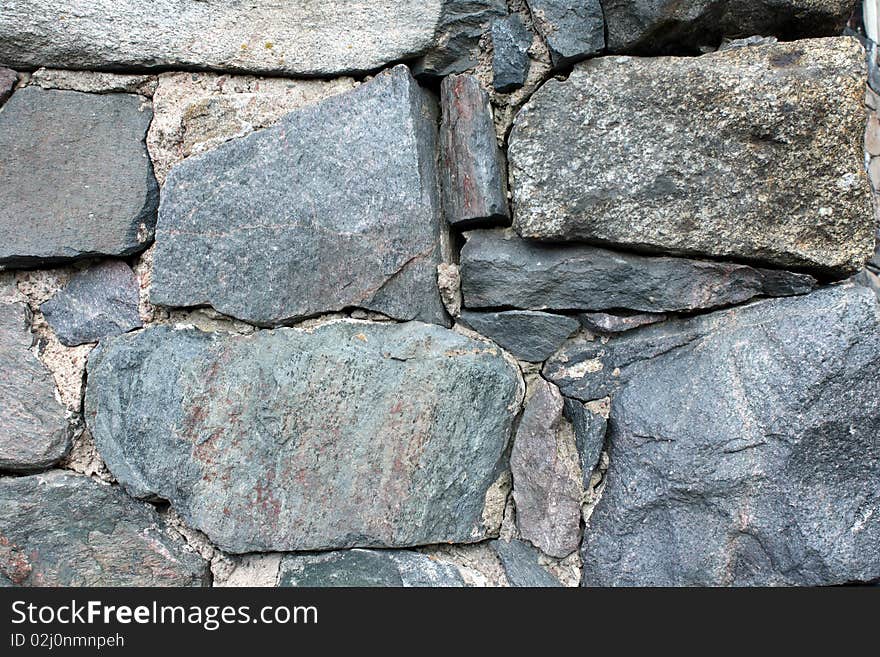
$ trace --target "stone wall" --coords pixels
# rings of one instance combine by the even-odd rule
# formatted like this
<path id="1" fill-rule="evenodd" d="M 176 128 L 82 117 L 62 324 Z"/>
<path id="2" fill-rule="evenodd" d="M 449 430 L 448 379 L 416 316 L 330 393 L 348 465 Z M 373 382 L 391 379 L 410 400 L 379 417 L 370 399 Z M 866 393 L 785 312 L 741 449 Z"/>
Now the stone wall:
<path id="1" fill-rule="evenodd" d="M 180 0 L 9 0 L 0 18 L 0 585 L 333 586 L 826 585 L 880 581 L 880 325 L 873 189 L 880 189 L 880 100 L 874 91 L 876 11 L 849 0 L 698 1 L 502 0 L 232 2 Z"/>

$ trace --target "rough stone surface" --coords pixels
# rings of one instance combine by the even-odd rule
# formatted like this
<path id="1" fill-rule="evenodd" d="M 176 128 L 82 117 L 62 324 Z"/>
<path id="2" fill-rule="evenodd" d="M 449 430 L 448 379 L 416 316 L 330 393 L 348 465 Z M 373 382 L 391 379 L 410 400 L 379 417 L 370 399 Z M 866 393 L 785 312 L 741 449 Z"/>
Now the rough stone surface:
<path id="1" fill-rule="evenodd" d="M 16 72 L 6 68 L 0 67 L 0 107 L 9 99 L 17 83 L 17 76 Z"/>
<path id="2" fill-rule="evenodd" d="M 34 338 L 30 331 L 27 307 L 22 303 L 0 303 L 0 470 L 25 471 L 48 467 L 63 458 L 70 447 L 70 432 L 63 407 L 58 398 L 52 376 L 31 350 Z"/>
<path id="3" fill-rule="evenodd" d="M 491 542 L 492 548 L 499 558 L 510 586 L 515 587 L 562 587 L 561 582 L 539 563 L 542 557 L 542 552 L 526 542 L 515 539 L 501 539 Z"/>
<path id="4" fill-rule="evenodd" d="M 50 67 L 93 70 L 171 68 L 193 68 L 260 73 L 330 76 L 354 71 L 369 71 L 428 50 L 433 44 L 444 0 L 402 0 L 392 3 L 369 0 L 347 0 L 343 2 L 252 0 L 244 8 L 241 3 L 195 2 L 191 0 L 155 0 L 146 4 L 141 0 L 8 0 L 0 17 L 0 62 L 25 68 Z"/>
<path id="5" fill-rule="evenodd" d="M 17 91 L 0 112 L 0 266 L 30 266 L 94 255 L 127 255 L 143 249 L 152 236 L 159 193 L 144 143 L 152 112 L 144 97 L 128 94 L 102 95 L 28 87 Z"/>
<path id="6" fill-rule="evenodd" d="M 441 85 L 442 120 L 441 129 L 443 208 L 445 217 L 450 224 L 460 226 L 488 223 L 509 222 L 509 212 L 507 200 L 506 164 L 496 139 L 491 105 L 488 96 L 475 76 L 467 75 L 446 76 Z"/>
<path id="7" fill-rule="evenodd" d="M 624 386 L 613 398 L 610 427 L 610 463 L 606 489 L 588 524 L 583 545 L 584 583 L 595 585 L 824 585 L 880 578 L 880 511 L 876 489 L 880 471 L 880 450 L 876 438 L 880 425 L 880 338 L 877 299 L 868 289 L 843 284 L 804 297 L 765 301 L 700 320 L 702 338 L 631 366 Z"/>
<path id="8" fill-rule="evenodd" d="M 521 536 L 549 555 L 561 558 L 570 554 L 578 548 L 580 540 L 581 501 L 583 496 L 582 474 L 571 425 L 563 420 L 564 401 L 556 386 L 538 378 L 528 399 L 519 425 L 510 458 L 511 471 L 513 476 L 513 494 L 517 512 L 517 523 Z"/>
<path id="9" fill-rule="evenodd" d="M 172 170 L 163 187 L 150 296 L 151 303 L 169 306 L 210 305 L 224 314 L 262 325 L 274 325 L 352 306 L 377 311 L 398 319 L 447 323 L 437 284 L 437 266 L 441 258 L 442 239 L 436 166 L 436 108 L 402 65 L 353 90 L 295 111 L 275 125 L 186 160 Z"/>
<path id="10" fill-rule="evenodd" d="M 457 568 L 420 553 L 401 550 L 376 550 L 354 549 L 312 555 L 308 554 L 300 555 L 288 554 L 282 558 L 279 579 L 279 586 L 304 587 L 463 587 L 464 582 Z"/>
<path id="11" fill-rule="evenodd" d="M 788 40 L 819 36 L 835 36 L 841 33 L 853 10 L 854 0 L 690 0 L 684 3 L 674 0 L 602 0 L 607 28 L 608 48 L 614 52 L 633 52 L 641 54 L 659 54 L 683 50 L 696 51 L 701 47 L 717 47 L 724 37 L 745 37 L 758 34 L 773 35 Z"/>
<path id="12" fill-rule="evenodd" d="M 579 320 L 561 315 L 532 311 L 510 311 L 487 313 L 464 311 L 460 316 L 461 321 L 475 331 L 491 339 L 518 359 L 530 362 L 542 362 L 552 355 L 562 344 L 568 338 L 580 328 Z"/>
<path id="13" fill-rule="evenodd" d="M 467 241 L 461 252 L 462 293 L 465 308 L 519 308 L 535 310 L 600 310 L 623 309 L 652 313 L 709 308 L 740 303 L 756 296 L 781 296 L 808 293 L 816 282 L 811 276 L 787 271 L 755 268 L 748 265 L 674 257 L 658 257 L 620 252 L 582 244 L 548 244 L 519 239 L 509 230 L 479 230 L 466 233 Z"/>
<path id="14" fill-rule="evenodd" d="M 584 490 L 588 490 L 592 476 L 599 462 L 602 450 L 605 444 L 607 428 L 607 418 L 601 412 L 578 400 L 565 398 L 563 412 L 565 418 L 571 422 L 575 436 L 575 442 L 579 458 Z"/>
<path id="15" fill-rule="evenodd" d="M 129 93 L 152 97 L 158 82 L 157 76 L 148 74 L 134 74 L 88 71 L 74 71 L 59 69 L 40 68 L 31 74 L 28 84 L 40 87 L 44 89 L 53 89 L 77 91 L 89 93 Z"/>
<path id="16" fill-rule="evenodd" d="M 504 468 L 504 457 L 520 392 L 519 372 L 490 345 L 433 325 L 355 322 L 327 323 L 316 328 L 261 331 L 245 337 L 159 327 L 103 341 L 89 359 L 85 416 L 102 456 L 117 479 L 135 496 L 157 495 L 170 501 L 186 522 L 229 552 L 313 550 L 347 547 L 403 547 L 444 542 L 473 542 L 497 533 L 501 511 L 484 516 L 485 503 Z"/>
<path id="17" fill-rule="evenodd" d="M 462 73 L 477 66 L 480 52 L 480 41 L 484 34 L 488 32 L 493 19 L 506 15 L 507 7 L 505 0 L 443 0 L 440 18 L 435 37 L 435 46 L 414 63 L 413 70 L 416 75 L 423 76 L 441 77 L 456 73 Z"/>
<path id="18" fill-rule="evenodd" d="M 843 37 L 736 49 L 690 58 L 597 58 L 577 66 L 567 81 L 548 80 L 518 115 L 510 140 L 509 156 L 515 211 L 514 226 L 523 237 L 553 240 L 585 240 L 684 254 L 702 254 L 801 268 L 842 276 L 860 269 L 873 250 L 874 220 L 863 161 L 865 75 L 864 51 L 855 39 Z"/>
<path id="19" fill-rule="evenodd" d="M 643 326 L 667 320 L 667 315 L 660 313 L 635 313 L 622 315 L 599 312 L 583 313 L 578 315 L 580 321 L 584 328 L 594 332 L 608 334 L 619 333 Z"/>
<path id="20" fill-rule="evenodd" d="M 517 13 L 512 15 L 493 21 L 491 31 L 493 50 L 492 64 L 493 74 L 493 86 L 499 93 L 507 93 L 523 87 L 527 79 L 530 63 L 528 52 L 533 40 L 532 34 L 525 26 L 521 18 Z"/>
<path id="21" fill-rule="evenodd" d="M 527 0 L 537 27 L 547 43 L 554 67 L 562 67 L 600 52 L 605 46 L 605 26 L 602 7 L 599 0 Z"/>
<path id="22" fill-rule="evenodd" d="M 63 345 L 72 346 L 93 342 L 106 337 L 123 333 L 142 326 L 138 310 L 139 291 L 137 279 L 129 266 L 122 261 L 108 261 L 93 266 L 73 276 L 67 285 L 51 299 L 40 306 L 42 314 Z"/>
<path id="23" fill-rule="evenodd" d="M 167 536 L 159 515 L 147 506 L 128 497 L 118 488 L 99 484 L 85 476 L 59 471 L 25 477 L 0 479 L 0 586 L 201 586 L 209 583 L 207 563 Z"/>

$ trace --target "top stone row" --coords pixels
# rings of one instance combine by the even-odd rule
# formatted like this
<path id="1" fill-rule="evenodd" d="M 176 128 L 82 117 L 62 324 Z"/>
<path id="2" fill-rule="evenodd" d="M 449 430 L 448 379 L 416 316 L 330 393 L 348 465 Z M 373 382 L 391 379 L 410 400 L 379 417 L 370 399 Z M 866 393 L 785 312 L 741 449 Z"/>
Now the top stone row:
<path id="1" fill-rule="evenodd" d="M 0 63 L 19 69 L 47 67 L 82 69 L 122 69 L 191 68 L 286 75 L 327 76 L 376 70 L 391 62 L 424 56 L 421 72 L 445 74 L 475 67 L 477 44 L 492 20 L 503 18 L 507 11 L 504 0 L 354 0 L 336 1 L 300 0 L 280 3 L 276 0 L 227 1 L 159 0 L 7 0 L 0 15 Z M 564 53 L 566 63 L 607 49 L 611 52 L 652 54 L 717 46 L 722 38 L 763 34 L 788 39 L 839 34 L 854 7 L 854 0 L 698 0 L 685 3 L 671 0 L 527 0 L 537 25 L 554 52 Z"/>

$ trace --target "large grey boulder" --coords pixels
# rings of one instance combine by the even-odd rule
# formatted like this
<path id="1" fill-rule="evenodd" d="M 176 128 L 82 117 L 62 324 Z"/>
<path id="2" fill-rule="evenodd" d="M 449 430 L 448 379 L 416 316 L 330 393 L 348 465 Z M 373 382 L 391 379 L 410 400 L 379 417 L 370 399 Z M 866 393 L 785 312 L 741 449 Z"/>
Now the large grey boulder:
<path id="1" fill-rule="evenodd" d="M 309 329 L 282 329 L 238 336 L 154 327 L 101 342 L 89 358 L 85 416 L 100 452 L 114 476 L 136 497 L 157 496 L 168 500 L 187 522 L 228 552 L 312 550 L 352 547 L 396 547 L 482 540 L 497 532 L 501 510 L 484 511 L 486 498 L 505 468 L 505 453 L 520 394 L 519 372 L 490 345 L 433 325 L 353 322 L 347 320 Z"/>
<path id="2" fill-rule="evenodd" d="M 527 0 L 536 26 L 546 41 L 554 67 L 563 67 L 601 51 L 605 46 L 605 25 L 602 6 L 599 0 Z"/>
<path id="3" fill-rule="evenodd" d="M 515 209 L 514 226 L 523 237 L 548 240 L 582 240 L 622 245 L 631 248 L 756 261 L 782 267 L 805 268 L 840 277 L 858 270 L 872 253 L 874 221 L 863 159 L 865 74 L 864 51 L 856 39 L 843 37 L 731 49 L 694 58 L 599 58 L 577 65 L 567 81 L 548 80 L 518 115 L 510 138 L 509 161 Z"/>
<path id="4" fill-rule="evenodd" d="M 128 255 L 144 249 L 152 236 L 158 202 L 158 188 L 144 142 L 152 114 L 149 102 L 134 94 L 95 94 L 30 87 L 18 90 L 0 111 L 0 267 L 32 266 L 95 255 Z"/>
<path id="5" fill-rule="evenodd" d="M 207 562 L 167 535 L 164 523 L 158 514 L 147 505 L 131 499 L 118 487 L 100 484 L 85 476 L 57 470 L 46 473 L 19 478 L 0 477 L 0 586 L 207 586 L 210 580 Z"/>
<path id="6" fill-rule="evenodd" d="M 272 325 L 354 306 L 372 310 L 400 319 L 447 323 L 437 284 L 436 268 L 441 259 L 442 233 L 436 164 L 436 108 L 428 93 L 421 89 L 402 65 L 351 91 L 292 112 L 276 125 L 224 144 L 200 156 L 191 157 L 173 169 L 164 184 L 157 231 L 151 301 L 166 306 L 210 305 L 220 312 L 261 325 Z"/>
<path id="7" fill-rule="evenodd" d="M 508 307 L 535 310 L 598 310 L 625 309 L 654 313 L 699 309 L 737 304 L 758 296 L 784 296 L 809 292 L 816 281 L 809 275 L 778 270 L 761 269 L 741 264 L 674 257 L 659 257 L 621 252 L 583 244 L 548 244 L 520 239 L 507 230 L 478 230 L 466 233 L 466 243 L 461 252 L 462 293 L 465 307 L 472 309 Z"/>
<path id="8" fill-rule="evenodd" d="M 597 585 L 821 585 L 874 580 L 880 577 L 880 511 L 876 487 L 880 478 L 880 329 L 876 296 L 868 289 L 847 285 L 824 289 L 803 297 L 764 301 L 706 318 L 693 340 L 630 366 L 623 386 L 613 398 L 610 424 L 610 460 L 605 491 L 588 522 L 583 543 L 584 584 Z"/>
<path id="9" fill-rule="evenodd" d="M 25 68 L 49 67 L 98 70 L 159 68 L 170 69 L 200 68 L 227 71 L 326 76 L 355 71 L 369 71 L 428 50 L 433 44 L 445 0 L 402 0 L 392 3 L 369 0 L 279 2 L 275 0 L 251 0 L 247 2 L 200 2 L 186 0 L 8 0 L 0 17 L 0 62 Z"/>
<path id="10" fill-rule="evenodd" d="M 777 36 L 787 40 L 820 36 L 835 36 L 841 33 L 856 4 L 854 0 L 690 0 L 683 2 L 676 0 L 602 0 L 607 28 L 608 49 L 614 52 L 635 52 L 641 54 L 656 54 L 718 46 L 724 37 L 746 37 L 757 34 Z"/>
<path id="11" fill-rule="evenodd" d="M 22 303 L 0 303 L 0 470 L 25 471 L 48 467 L 63 458 L 70 448 L 70 432 L 64 409 L 58 396 L 52 375 L 31 350 L 35 338 L 30 331 L 28 308 Z"/>

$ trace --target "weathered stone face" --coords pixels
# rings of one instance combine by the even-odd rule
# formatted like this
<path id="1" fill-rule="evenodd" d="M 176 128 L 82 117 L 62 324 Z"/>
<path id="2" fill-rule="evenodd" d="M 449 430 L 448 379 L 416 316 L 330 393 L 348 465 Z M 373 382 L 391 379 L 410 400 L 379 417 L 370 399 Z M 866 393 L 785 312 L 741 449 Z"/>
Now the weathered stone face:
<path id="1" fill-rule="evenodd" d="M 209 583 L 208 565 L 203 559 L 168 537 L 164 531 L 164 523 L 153 509 L 126 496 L 118 487 L 99 484 L 85 476 L 61 471 L 52 471 L 44 474 L 13 478 L 0 478 L 0 586 L 203 586 Z"/>
<path id="2" fill-rule="evenodd" d="M 117 479 L 135 496 L 157 495 L 170 501 L 183 518 L 228 552 L 331 549 L 343 547 L 395 547 L 481 540 L 497 532 L 500 517 L 483 516 L 487 492 L 502 472 L 503 460 L 520 394 L 519 372 L 490 345 L 432 325 L 337 322 L 309 330 L 283 329 L 244 336 L 224 336 L 196 331 L 155 328 L 102 342 L 89 359 L 86 418 L 102 456 Z"/>
<path id="3" fill-rule="evenodd" d="M 663 54 L 671 51 L 696 50 L 701 46 L 716 47 L 724 37 L 747 37 L 751 35 L 773 35 L 789 40 L 808 37 L 839 35 L 856 5 L 853 0 L 714 0 L 690 0 L 684 3 L 673 0 L 602 0 L 608 35 L 608 48 L 613 52 L 633 52 L 641 54 Z"/>
<path id="4" fill-rule="evenodd" d="M 599 52 L 605 47 L 605 26 L 602 7 L 599 0 L 526 0 L 537 27 L 546 41 L 554 66 L 562 67 Z"/>
<path id="5" fill-rule="evenodd" d="M 500 539 L 491 542 L 491 546 L 501 562 L 509 585 L 513 587 L 560 587 L 561 583 L 547 570 L 538 563 L 542 552 L 525 542 L 517 539 L 510 540 Z"/>
<path id="6" fill-rule="evenodd" d="M 381 68 L 385 64 L 423 53 L 433 45 L 443 0 L 401 0 L 392 4 L 370 0 L 347 0 L 343 2 L 251 0 L 246 9 L 238 3 L 209 3 L 181 0 L 9 0 L 0 19 L 0 60 L 10 65 L 31 68 L 41 66 L 80 69 L 204 68 L 217 70 L 296 75 L 330 75 Z"/>
<path id="7" fill-rule="evenodd" d="M 17 82 L 17 74 L 13 71 L 6 68 L 0 67 L 0 106 L 2 106 L 11 95 Z"/>
<path id="8" fill-rule="evenodd" d="M 854 38 L 837 38 L 734 49 L 694 58 L 598 58 L 578 65 L 566 82 L 549 80 L 519 113 L 510 140 L 509 157 L 515 208 L 514 227 L 523 237 L 552 240 L 586 240 L 643 249 L 755 261 L 782 267 L 805 268 L 839 276 L 858 270 L 873 251 L 874 221 L 861 148 L 864 125 L 864 51 Z"/>
<path id="9" fill-rule="evenodd" d="M 877 435 L 880 427 L 880 338 L 877 301 L 872 292 L 858 286 L 831 287 L 800 298 L 767 301 L 715 315 L 693 341 L 633 365 L 612 403 L 607 487 L 587 526 L 583 546 L 585 585 L 820 585 L 880 578 L 880 521 L 876 492 L 880 469 Z"/>
<path id="10" fill-rule="evenodd" d="M 31 350 L 34 338 L 30 331 L 27 307 L 21 303 L 0 303 L 0 470 L 25 471 L 48 467 L 61 459 L 70 447 L 69 429 L 63 406 L 57 398 L 55 384 L 50 373 Z"/>
<path id="11" fill-rule="evenodd" d="M 542 362 L 553 354 L 563 343 L 569 337 L 579 329 L 580 323 L 576 319 L 562 315 L 531 311 L 508 311 L 492 313 L 466 311 L 461 314 L 462 323 L 484 336 L 491 339 L 518 359 L 530 362 Z"/>
<path id="12" fill-rule="evenodd" d="M 497 19 L 492 23 L 491 32 L 493 51 L 492 63 L 493 75 L 492 85 L 498 92 L 507 93 L 522 87 L 526 82 L 530 66 L 528 51 L 532 44 L 533 38 L 532 34 L 525 26 L 519 14 L 513 14 L 503 18 Z"/>
<path id="13" fill-rule="evenodd" d="M 436 268 L 441 258 L 441 223 L 436 165 L 436 107 L 402 65 L 353 90 L 291 113 L 278 124 L 187 160 L 172 170 L 163 186 L 150 301 L 167 306 L 210 305 L 224 314 L 265 326 L 351 307 L 374 310 L 398 319 L 448 323 L 437 286 Z"/>
<path id="14" fill-rule="evenodd" d="M 96 255 L 129 255 L 145 248 L 152 236 L 158 202 L 158 188 L 143 141 L 152 115 L 148 101 L 133 94 L 93 94 L 68 91 L 48 91 L 34 86 L 18 90 L 0 111 L 0 264 L 9 267 L 30 266 Z"/>

